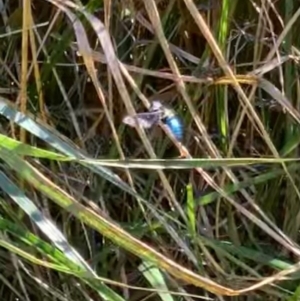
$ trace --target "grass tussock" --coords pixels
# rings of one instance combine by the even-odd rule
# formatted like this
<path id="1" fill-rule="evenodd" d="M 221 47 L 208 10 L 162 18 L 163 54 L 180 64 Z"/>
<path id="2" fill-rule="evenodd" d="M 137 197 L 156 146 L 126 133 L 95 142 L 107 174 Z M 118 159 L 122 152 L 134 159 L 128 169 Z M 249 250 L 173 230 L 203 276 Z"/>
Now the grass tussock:
<path id="1" fill-rule="evenodd" d="M 300 182 L 299 177 L 300 98 L 298 34 L 300 10 L 296 1 L 143 0 L 93 1 L 45 0 L 3 1 L 1 12 L 0 75 L 1 161 L 0 178 L 1 278 L 0 285 L 5 299 L 38 300 L 193 300 L 299 300 L 299 274 Z M 158 100 L 175 111 L 184 124 L 184 140 L 179 144 L 162 121 L 150 129 L 128 127 L 122 123 L 124 116 L 148 111 L 153 100 Z"/>

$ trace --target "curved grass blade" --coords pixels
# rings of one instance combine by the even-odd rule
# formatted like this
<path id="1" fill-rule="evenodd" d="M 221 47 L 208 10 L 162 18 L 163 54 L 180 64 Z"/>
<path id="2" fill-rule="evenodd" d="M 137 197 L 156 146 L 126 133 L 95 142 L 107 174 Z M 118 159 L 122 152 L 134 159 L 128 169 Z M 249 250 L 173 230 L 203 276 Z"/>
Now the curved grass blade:
<path id="1" fill-rule="evenodd" d="M 290 163 L 300 161 L 300 158 L 284 158 L 280 159 L 276 158 L 214 158 L 207 159 L 203 158 L 173 159 L 133 159 L 129 160 L 109 159 L 98 160 L 89 158 L 81 159 L 71 156 L 66 156 L 50 151 L 28 145 L 6 136 L 0 134 L 0 144 L 4 147 L 10 150 L 13 150 L 15 154 L 23 156 L 29 156 L 39 158 L 43 158 L 60 161 L 72 161 L 93 166 L 99 166 L 103 168 L 107 166 L 121 168 L 132 169 L 136 169 L 140 168 L 145 169 L 191 169 L 200 167 L 205 168 L 233 167 L 253 165 L 254 164 L 275 164 Z"/>
<path id="2" fill-rule="evenodd" d="M 53 160 L 64 161 L 68 161 L 71 159 L 66 156 L 50 151 L 46 150 L 26 144 L 21 142 L 17 140 L 4 135 L 0 134 L 0 145 L 6 148 L 6 149 L 13 150 L 15 154 L 22 156 L 28 156 L 32 157 L 49 159 Z"/>
<path id="3" fill-rule="evenodd" d="M 201 276 L 176 263 L 142 242 L 136 239 L 117 225 L 104 217 L 85 207 L 78 202 L 64 191 L 63 191 L 24 160 L 5 149 L 0 147 L 0 156 L 13 170 L 17 172 L 22 179 L 24 179 L 55 202 L 60 206 L 72 214 L 91 227 L 95 229 L 118 245 L 138 256 L 146 261 L 150 261 L 159 268 L 168 272 L 175 277 L 188 283 L 207 290 L 215 294 L 222 295 L 233 296 L 250 291 L 274 282 L 279 277 L 293 273 L 297 265 L 276 275 L 244 289 L 240 290 L 235 290 L 221 285 L 207 278 Z"/>
<path id="4" fill-rule="evenodd" d="M 136 239 L 117 225 L 104 217 L 87 208 L 78 202 L 76 200 L 45 177 L 28 163 L 16 155 L 4 148 L 0 146 L 0 157 L 23 179 L 27 181 L 34 187 L 44 194 L 64 209 L 72 214 L 91 227 L 95 229 L 121 247 L 131 252 L 146 261 L 150 261 L 158 267 L 168 272 L 175 277 L 186 282 L 205 289 L 215 294 L 228 295 L 235 295 L 240 293 L 229 288 L 225 287 L 195 273 L 169 259 L 140 241 Z"/>
<path id="5" fill-rule="evenodd" d="M 282 157 L 286 157 L 298 147 L 300 143 L 300 133 L 299 128 L 296 128 L 293 133 L 291 133 L 290 137 L 283 146 L 281 150 L 280 149 L 280 154 Z"/>
<path id="6" fill-rule="evenodd" d="M 152 287 L 156 288 L 157 290 L 161 290 L 168 291 L 168 288 L 164 278 L 160 270 L 151 263 L 149 262 L 144 261 L 139 267 L 140 272 L 142 273 L 147 280 L 151 283 Z M 159 295 L 162 301 L 174 301 L 174 299 L 171 294 L 167 293 L 162 293 L 158 292 Z"/>
<path id="7" fill-rule="evenodd" d="M 236 167 L 247 166 L 255 164 L 259 164 L 264 165 L 271 164 L 294 163 L 300 161 L 300 158 L 226 158 L 194 159 L 187 159 L 139 159 L 117 160 L 113 159 L 101 160 L 90 160 L 84 161 L 97 165 L 113 167 L 119 168 L 134 169 L 148 169 L 152 170 L 175 169 L 173 170 L 182 169 L 207 168 L 232 167 Z"/>
<path id="8" fill-rule="evenodd" d="M 18 111 L 11 103 L 0 96 L 0 114 L 4 116 L 11 121 L 17 124 L 21 127 L 25 129 L 37 137 L 46 142 L 55 149 L 70 157 L 74 157 L 78 159 L 88 159 L 89 157 L 68 139 L 62 135 L 54 129 L 44 124 L 38 118 L 34 118 L 31 114 L 25 114 Z M 128 185 L 116 174 L 110 170 L 104 167 L 91 165 L 81 162 L 81 164 L 128 193 L 137 198 L 141 197 Z"/>
<path id="9" fill-rule="evenodd" d="M 90 277 L 87 274 L 84 268 L 78 265 L 68 258 L 61 252 L 56 249 L 56 248 L 45 242 L 30 232 L 25 230 L 14 224 L 1 218 L 0 219 L 0 229 L 7 231 L 22 242 L 31 247 L 35 247 L 43 256 L 49 258 L 53 263 L 45 262 L 45 259 L 40 259 L 24 251 L 20 248 L 15 246 L 11 243 L 4 242 L 0 240 L 0 245 L 5 248 L 18 255 L 33 263 L 65 273 L 74 275 L 86 283 L 101 295 L 102 299 L 109 301 L 113 300 L 118 301 L 125 301 L 122 297 L 102 283 L 106 281 L 117 285 L 119 284 L 105 279 L 103 279 L 95 274 Z"/>
<path id="10" fill-rule="evenodd" d="M 0 144 L 4 147 L 10 150 L 13 150 L 16 155 L 27 156 L 39 158 L 44 158 L 52 160 L 84 163 L 89 165 L 102 167 L 107 166 L 121 168 L 127 168 L 136 169 L 140 168 L 145 169 L 191 169 L 200 167 L 205 168 L 233 167 L 253 165 L 254 164 L 275 164 L 290 163 L 300 161 L 299 158 L 253 158 L 213 158 L 207 159 L 203 158 L 173 159 L 130 159 L 132 160 L 106 159 L 100 160 L 87 158 L 85 159 L 78 159 L 73 157 L 66 156 L 50 151 L 28 145 L 6 136 L 0 134 Z"/>
<path id="11" fill-rule="evenodd" d="M 76 250 L 71 247 L 61 232 L 51 221 L 47 219 L 31 200 L 2 172 L 0 170 L 0 186 L 3 191 L 10 196 L 10 197 L 30 218 L 45 235 L 52 241 L 55 246 L 65 254 L 67 258 L 68 258 L 79 266 L 85 269 L 88 274 L 93 275 L 91 268 L 87 265 L 85 261 L 79 254 Z"/>
<path id="12" fill-rule="evenodd" d="M 269 81 L 263 78 L 260 78 L 258 82 L 259 87 L 265 91 L 285 109 L 295 120 L 296 122 L 300 124 L 300 113 L 293 107 L 291 103 L 281 92 L 276 86 Z"/>
<path id="13" fill-rule="evenodd" d="M 240 182 L 232 184 L 229 184 L 224 187 L 224 191 L 229 195 L 231 195 L 235 193 L 251 186 L 252 185 L 256 185 L 266 183 L 266 182 L 281 176 L 282 178 L 285 174 L 285 173 L 283 169 L 273 169 L 275 170 L 270 170 L 270 171 L 263 174 L 261 174 L 255 177 L 249 178 L 249 180 L 240 181 Z M 205 206 L 215 201 L 219 198 L 220 194 L 218 192 L 214 191 L 209 193 L 208 193 L 196 199 L 197 206 L 198 205 Z M 293 164 L 289 166 L 288 167 L 289 171 L 294 171 L 299 170 L 299 164 Z"/>
<path id="14" fill-rule="evenodd" d="M 15 223 L 13 223 L 1 217 L 0 218 L 0 229 L 9 233 L 10 234 L 21 243 L 23 243 L 31 247 L 33 247 L 44 256 L 48 258 L 56 264 L 61 264 L 73 270 L 73 273 L 76 269 L 78 270 L 82 270 L 82 268 L 73 262 L 73 261 L 66 257 L 64 253 L 59 250 L 55 247 L 44 241 L 42 239 Z M 5 201 L 1 199 L 1 201 Z"/>

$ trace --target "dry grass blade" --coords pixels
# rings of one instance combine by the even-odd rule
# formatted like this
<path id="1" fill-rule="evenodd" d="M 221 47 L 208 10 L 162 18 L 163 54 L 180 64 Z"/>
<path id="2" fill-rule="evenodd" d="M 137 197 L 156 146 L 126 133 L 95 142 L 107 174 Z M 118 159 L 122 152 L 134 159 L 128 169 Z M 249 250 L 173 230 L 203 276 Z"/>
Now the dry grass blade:
<path id="1" fill-rule="evenodd" d="M 294 24 L 298 19 L 300 15 L 300 7 L 295 13 L 293 16 L 285 26 L 284 30 L 282 32 L 278 38 L 276 42 L 276 45 L 271 49 L 266 58 L 265 61 L 268 61 L 272 59 L 275 54 L 278 50 L 279 47 L 284 40 Z"/>
<path id="2" fill-rule="evenodd" d="M 234 199 L 229 197 L 222 189 L 206 172 L 199 168 L 196 169 L 206 181 L 209 185 L 219 192 L 221 196 L 225 198 L 225 199 L 242 213 L 250 220 L 260 227 L 278 242 L 296 254 L 300 254 L 298 249 L 290 239 L 280 231 L 260 209 L 246 191 L 241 191 L 245 197 L 252 206 L 264 219 L 268 224 L 263 222 L 253 214 L 245 208 L 237 203 Z M 215 146 L 211 141 L 203 124 L 197 114 L 186 92 L 184 83 L 180 79 L 180 73 L 169 51 L 167 43 L 163 33 L 154 1 L 145 1 L 145 6 L 146 6 L 153 24 L 157 24 L 154 27 L 157 32 L 157 34 L 173 72 L 179 79 L 177 83 L 177 86 L 188 106 L 207 144 L 214 157 L 219 158 L 221 156 Z M 235 183 L 239 182 L 234 175 L 229 169 L 225 168 L 225 171 L 230 179 Z M 177 146 L 186 157 L 190 157 L 188 150 L 183 146 L 177 144 Z M 273 231 L 274 227 L 277 231 Z"/>
<path id="3" fill-rule="evenodd" d="M 245 293 L 256 289 L 267 284 L 274 283 L 277 281 L 283 280 L 286 279 L 286 276 L 296 272 L 300 270 L 300 263 L 298 263 L 285 270 L 274 275 L 275 276 L 268 277 L 257 284 L 252 286 L 251 288 L 244 289 L 239 292 L 241 293 Z"/>
<path id="4" fill-rule="evenodd" d="M 156 32 L 167 59 L 172 70 L 179 79 L 177 83 L 177 86 L 193 115 L 195 121 L 197 116 L 193 112 L 193 107 L 186 92 L 184 84 L 180 79 L 180 74 L 175 62 L 172 57 L 169 51 L 168 46 L 161 27 L 156 7 L 154 1 L 147 1 L 145 0 L 144 3 Z M 234 206 L 241 212 L 279 242 L 297 254 L 299 254 L 298 248 L 293 246 L 293 244 L 286 236 L 287 240 L 283 239 L 269 227 L 247 210 L 238 204 L 231 198 L 228 197 L 223 191 L 206 173 L 199 169 L 198 170 L 206 181 Z M 235 86 L 239 93 L 243 96 L 246 103 L 249 101 L 241 89 L 232 72 L 226 63 L 213 38 L 207 28 L 205 32 L 209 37 L 214 46 L 221 63 L 221 65 L 232 79 Z M 255 117 L 258 122 L 260 128 L 267 137 L 267 141 L 278 158 L 279 156 L 276 149 L 272 143 L 267 132 L 265 131 L 264 127 L 252 107 L 251 107 Z M 190 1 L 186 1 L 187 4 L 196 22 L 200 16 L 198 12 Z M 206 26 L 204 21 L 202 19 L 202 23 L 198 23 L 199 27 Z M 200 130 L 202 134 L 206 132 L 203 126 L 203 132 Z M 201 127 L 201 122 L 197 125 Z M 254 205 L 254 201 L 250 202 Z"/>
<path id="5" fill-rule="evenodd" d="M 41 117 L 44 122 L 48 121 L 47 120 L 46 116 L 44 100 L 42 89 L 42 83 L 40 71 L 39 69 L 37 57 L 38 57 L 37 49 L 35 39 L 34 33 L 34 29 L 31 10 L 31 6 L 30 8 L 30 15 L 29 13 L 30 23 L 32 27 L 33 28 L 29 31 L 29 35 L 30 41 L 32 54 L 33 60 L 32 65 L 34 70 L 34 74 L 37 90 L 38 98 L 39 102 L 39 106 L 41 113 Z M 29 72 L 30 70 L 32 68 L 29 68 Z"/>
<path id="6" fill-rule="evenodd" d="M 32 20 L 30 15 L 31 13 L 31 2 L 30 0 L 28 1 L 24 1 L 23 19 L 22 34 L 22 62 L 21 81 L 20 100 L 21 106 L 20 106 L 22 114 L 23 113 L 25 113 L 27 109 L 27 83 L 28 73 L 27 75 L 28 67 L 28 53 L 29 45 L 28 40 L 29 32 L 31 25 L 30 21 Z M 20 132 L 21 140 L 24 143 L 26 143 L 26 133 L 22 128 Z"/>
<path id="7" fill-rule="evenodd" d="M 158 38 L 165 54 L 168 62 L 174 74 L 178 79 L 176 83 L 178 89 L 186 103 L 198 127 L 200 132 L 204 139 L 209 150 L 212 155 L 216 153 L 216 149 L 211 140 L 204 125 L 198 115 L 196 111 L 186 90 L 186 88 L 181 76 L 180 72 L 172 55 L 169 49 L 169 46 L 164 35 L 160 21 L 158 12 L 154 1 L 152 0 L 148 1 L 144 0 L 144 3 L 150 18 L 154 26 L 155 31 Z"/>
<path id="8" fill-rule="evenodd" d="M 72 7 L 76 8 L 85 15 L 93 27 L 98 36 L 105 54 L 108 65 L 110 68 L 116 84 L 127 108 L 130 114 L 134 114 L 135 112 L 127 91 L 126 87 L 121 74 L 119 65 L 118 60 L 116 56 L 109 36 L 103 24 L 95 17 L 84 10 L 73 5 L 66 1 Z M 182 208 L 177 201 L 171 186 L 163 171 L 159 170 L 158 169 L 158 173 L 163 184 L 164 188 L 168 193 L 170 200 L 172 204 L 180 214 L 184 220 L 186 219 L 185 214 Z M 191 261 L 195 262 L 196 265 L 197 260 L 193 254 L 188 248 L 180 236 L 168 226 L 167 230 L 171 236 L 181 247 L 185 249 Z M 157 158 L 150 143 L 142 129 L 137 128 L 139 134 L 140 134 L 145 145 L 145 147 L 151 158 Z"/>
<path id="9" fill-rule="evenodd" d="M 175 83 L 178 79 L 174 74 L 166 72 L 156 71 L 155 71 L 131 65 L 125 64 L 119 61 L 120 66 L 122 66 L 129 71 L 135 73 L 141 74 L 158 78 L 167 79 L 173 80 Z M 206 78 L 198 78 L 194 76 L 185 75 L 181 75 L 181 79 L 186 82 L 203 84 L 205 83 L 210 84 L 208 83 L 213 83 L 213 79 L 208 77 Z M 107 64 L 107 60 L 105 58 L 104 54 L 98 51 L 93 51 L 92 54 L 93 58 L 95 61 Z M 71 47 L 78 52 L 80 50 L 75 46 Z M 79 55 L 81 55 L 80 52 Z"/>
<path id="10" fill-rule="evenodd" d="M 211 300 L 215 298 L 245 301 L 251 299 L 298 300 L 300 295 L 299 233 L 300 225 L 299 153 L 300 113 L 300 44 L 297 34 L 300 11 L 297 1 L 166 0 L 78 1 L 71 0 L 19 1 L 0 0 L 2 27 L 0 51 L 1 86 L 0 105 L 1 166 L 0 227 L 4 276 L 0 277 L 0 287 L 4 293 L 10 289 L 8 300 L 25 295 L 26 299 L 61 300 L 103 299 L 109 301 L 160 299 L 167 301 L 196 298 Z M 154 116 L 153 123 L 132 127 L 124 124 L 124 116 L 142 113 L 135 120 Z M 177 120 L 184 137 L 179 142 L 174 138 L 171 122 Z M 157 100 L 163 105 L 160 116 L 150 105 Z M 27 139 L 27 144 L 21 143 L 20 139 Z M 202 10 L 207 3 L 211 8 Z"/>
<path id="11" fill-rule="evenodd" d="M 221 67 L 224 71 L 226 75 L 232 79 L 231 83 L 243 102 L 242 105 L 246 107 L 249 113 L 249 118 L 255 122 L 260 130 L 263 138 L 266 142 L 272 152 L 274 156 L 279 157 L 279 155 L 274 145 L 271 140 L 269 135 L 265 129 L 261 121 L 253 108 L 244 92 L 236 79 L 234 74 L 230 67 L 227 63 L 221 51 L 203 18 L 199 13 L 194 3 L 190 0 L 184 0 L 187 7 L 195 21 L 199 29 L 205 37 L 217 59 Z"/>
<path id="12" fill-rule="evenodd" d="M 120 143 L 116 129 L 110 113 L 106 103 L 104 94 L 102 90 L 100 82 L 97 76 L 95 67 L 94 62 L 91 55 L 92 51 L 89 45 L 89 42 L 85 31 L 83 26 L 76 16 L 63 6 L 58 6 L 67 14 L 71 21 L 75 32 L 78 43 L 79 49 L 82 54 L 85 65 L 94 85 L 98 96 L 103 106 L 105 114 L 109 124 L 112 131 L 113 136 L 117 146 L 118 151 L 122 159 L 125 159 L 124 154 L 122 149 Z M 133 187 L 133 182 L 129 171 L 126 171 L 127 176 L 132 187 Z"/>
<path id="13" fill-rule="evenodd" d="M 9 165 L 15 170 L 20 170 L 20 176 L 46 195 L 60 206 L 80 219 L 88 225 L 101 233 L 113 241 L 137 255 L 145 259 L 156 263 L 160 268 L 164 269 L 174 276 L 187 282 L 206 289 L 216 294 L 235 295 L 235 291 L 220 285 L 212 281 L 194 273 L 166 257 L 147 245 L 136 239 L 117 225 L 109 220 L 104 213 L 93 204 L 93 208 L 97 208 L 96 210 L 103 214 L 99 215 L 94 211 L 85 207 L 46 177 L 35 168 L 25 161 L 22 161 L 16 156 L 12 158 L 8 156 L 9 152 L 4 148 L 2 152 Z"/>
<path id="14" fill-rule="evenodd" d="M 261 78 L 258 83 L 258 86 L 264 90 L 275 100 L 281 105 L 284 110 L 286 110 L 300 125 L 300 113 L 292 106 L 290 101 L 286 98 L 278 88 L 270 82 L 268 80 Z"/>
<path id="15" fill-rule="evenodd" d="M 216 42 L 203 18 L 199 13 L 193 2 L 190 0 L 184 0 L 186 5 L 194 19 L 199 28 L 207 40 L 219 63 L 222 68 L 227 75 L 232 78 L 232 84 L 234 88 L 240 97 L 242 101 L 242 106 L 246 108 L 249 113 L 248 116 L 250 120 L 256 124 L 259 129 L 261 133 L 262 137 L 266 142 L 273 155 L 277 158 L 281 157 L 280 156 L 277 150 L 264 126 L 244 92 L 237 81 L 234 74 L 224 58 L 221 51 Z M 282 165 L 286 173 L 292 187 L 299 200 L 300 198 L 300 192 L 296 184 L 294 179 L 288 171 L 286 165 L 283 163 Z M 291 248 L 295 251 L 294 247 Z M 298 250 L 295 252 L 298 253 Z"/>
<path id="16" fill-rule="evenodd" d="M 263 66 L 259 67 L 252 71 L 247 74 L 250 75 L 254 75 L 259 76 L 261 77 L 262 75 L 271 71 L 279 66 L 292 59 L 296 59 L 297 58 L 289 55 L 286 56 L 284 56 L 277 58 L 276 58 L 263 64 Z"/>
<path id="17" fill-rule="evenodd" d="M 108 66 L 109 66 L 116 85 L 127 109 L 130 115 L 136 114 L 129 95 L 124 82 L 120 69 L 119 62 L 117 58 L 111 41 L 109 35 L 106 30 L 104 26 L 100 20 L 96 18 L 91 14 L 90 14 L 82 8 L 77 7 L 67 1 L 64 3 L 68 4 L 82 12 L 89 21 L 94 29 L 101 43 L 107 62 Z M 181 215 L 185 220 L 185 215 L 182 209 L 178 204 L 175 196 L 173 192 L 172 188 L 163 172 L 158 170 L 158 173 L 163 183 L 163 184 L 171 199 L 173 204 L 176 208 L 181 214 Z M 136 127 L 136 128 L 147 151 L 151 158 L 156 158 L 156 155 L 154 151 L 150 142 L 145 134 L 144 130 L 140 127 Z"/>

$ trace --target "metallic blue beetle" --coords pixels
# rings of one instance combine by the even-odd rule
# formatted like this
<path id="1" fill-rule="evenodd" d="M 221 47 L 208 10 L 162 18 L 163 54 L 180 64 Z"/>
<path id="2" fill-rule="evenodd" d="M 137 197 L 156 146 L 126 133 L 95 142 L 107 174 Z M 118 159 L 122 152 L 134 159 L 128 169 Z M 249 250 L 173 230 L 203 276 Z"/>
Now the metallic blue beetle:
<path id="1" fill-rule="evenodd" d="M 167 126 L 177 140 L 181 141 L 183 137 L 183 125 L 180 119 L 173 110 L 162 105 L 160 101 L 153 101 L 151 106 L 149 112 L 139 113 L 134 116 L 127 116 L 123 119 L 123 123 L 133 127 L 137 125 L 137 123 L 144 128 L 150 128 L 161 121 Z"/>

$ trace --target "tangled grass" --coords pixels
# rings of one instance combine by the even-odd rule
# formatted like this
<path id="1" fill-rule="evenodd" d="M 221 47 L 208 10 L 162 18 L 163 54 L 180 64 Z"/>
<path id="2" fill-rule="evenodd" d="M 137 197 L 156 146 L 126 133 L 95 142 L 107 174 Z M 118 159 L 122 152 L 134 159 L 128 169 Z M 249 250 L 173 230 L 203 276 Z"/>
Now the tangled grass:
<path id="1" fill-rule="evenodd" d="M 299 56 L 297 31 L 300 12 L 296 1 L 164 0 L 73 1 L 67 0 L 27 0 L 1 2 L 2 27 L 0 93 L 1 134 L 0 207 L 2 274 L 0 283 L 5 299 L 40 300 L 144 300 L 148 299 L 168 301 L 197 298 L 208 300 L 299 300 L 299 250 L 300 206 L 298 146 L 300 142 L 299 83 L 298 76 Z M 182 143 L 177 142 L 163 123 L 148 130 L 127 127 L 121 122 L 124 116 L 147 110 L 152 100 L 159 100 L 173 109 L 183 121 L 185 133 Z"/>

